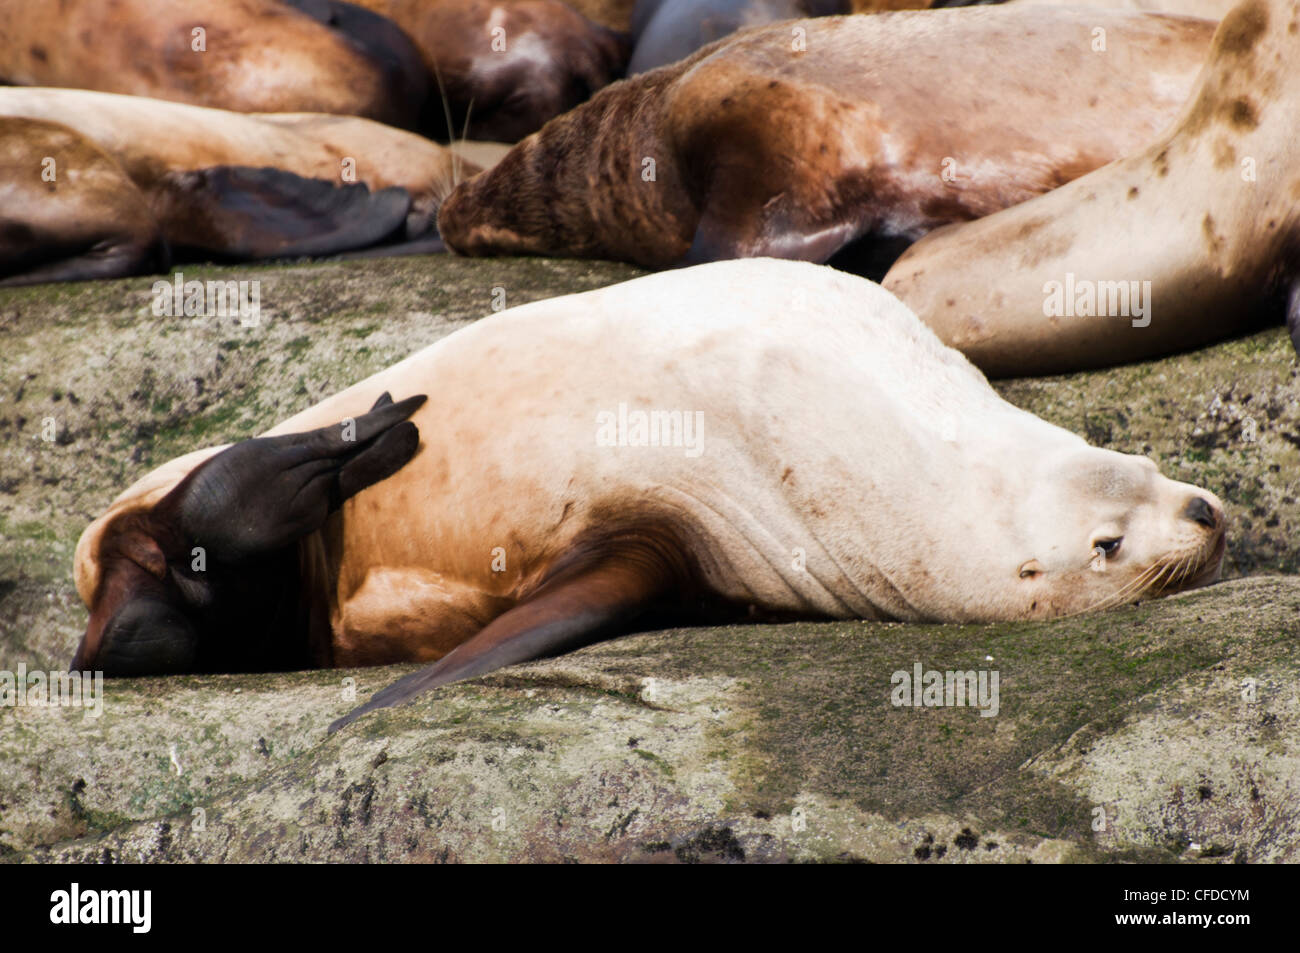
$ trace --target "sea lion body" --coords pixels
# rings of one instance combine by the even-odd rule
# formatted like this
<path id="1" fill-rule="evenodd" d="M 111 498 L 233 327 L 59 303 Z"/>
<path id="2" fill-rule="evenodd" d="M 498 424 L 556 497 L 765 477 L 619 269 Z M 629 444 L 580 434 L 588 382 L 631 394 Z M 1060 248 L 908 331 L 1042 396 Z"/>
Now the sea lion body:
<path id="1" fill-rule="evenodd" d="M 633 52 L 626 72 L 631 76 L 681 60 L 698 50 L 741 29 L 780 21 L 850 13 L 850 0 L 639 0 L 632 17 Z M 917 0 L 915 6 L 925 6 L 924 0 Z"/>
<path id="2" fill-rule="evenodd" d="M 0 116 L 57 122 L 75 130 L 113 159 L 141 193 L 174 250 L 234 259 L 325 253 L 370 245 L 386 236 L 409 241 L 436 235 L 436 210 L 460 176 L 476 173 L 479 167 L 416 135 L 358 117 L 311 114 L 244 114 L 139 97 L 74 90 L 0 86 Z M 78 203 L 84 216 L 95 217 L 99 193 L 88 193 Z M 39 176 L 40 166 L 32 163 L 21 176 Z M 62 158 L 62 167 L 76 172 L 75 158 Z"/>
<path id="3" fill-rule="evenodd" d="M 306 0 L 296 5 L 275 0 L 121 0 L 62 0 L 58 4 L 0 0 L 0 81 L 17 85 L 66 87 L 134 95 L 244 112 L 311 112 L 362 116 L 393 125 L 414 128 L 429 90 L 418 51 L 396 27 L 369 12 L 334 0 Z"/>
<path id="4" fill-rule="evenodd" d="M 281 439 L 363 416 L 386 395 L 436 394 L 411 416 L 421 447 L 393 476 L 353 497 L 298 549 L 297 564 L 323 567 L 295 584 L 329 621 L 329 646 L 317 664 L 351 665 L 443 659 L 439 677 L 557 651 L 609 634 L 651 607 L 683 620 L 743 616 L 751 608 L 781 617 L 964 621 L 1040 618 L 1091 609 L 1213 579 L 1222 555 L 1224 518 L 1214 495 L 1158 476 L 1151 461 L 1099 449 L 1002 401 L 963 356 L 945 347 L 890 295 L 866 280 L 807 263 L 753 260 L 717 263 L 518 307 L 463 330 L 268 430 Z M 220 447 L 169 464 L 124 493 L 82 536 L 76 555 L 77 586 L 93 613 L 77 664 L 95 665 L 101 628 L 131 588 L 115 581 L 126 571 L 101 555 L 122 550 L 123 529 L 176 498 L 178 483 L 223 459 Z M 237 523 L 270 480 L 252 477 Z M 638 413 L 662 415 L 654 437 Z M 1100 544 L 1116 547 L 1096 572 Z"/>
<path id="5" fill-rule="evenodd" d="M 630 49 L 625 35 L 593 22 L 560 0 L 357 0 L 361 4 L 398 24 L 416 43 L 437 88 L 430 99 L 421 125 L 441 139 L 471 138 L 513 143 L 541 127 L 545 122 L 583 102 L 596 91 L 622 75 Z"/>
<path id="6" fill-rule="evenodd" d="M 993 376 L 1053 373 L 1131 361 L 1196 347 L 1283 315 L 1289 299 L 1300 330 L 1300 297 L 1292 290 L 1300 270 L 1300 164 L 1296 154 L 1295 117 L 1300 114 L 1300 88 L 1293 71 L 1300 58 L 1300 10 L 1295 3 L 1252 1 L 1238 7 L 1222 21 L 1198 89 L 1175 124 L 1133 154 L 1052 193 L 991 217 L 938 232 L 909 249 L 884 282 L 945 340 Z M 1132 307 L 1140 294 L 1142 314 Z"/>
<path id="7" fill-rule="evenodd" d="M 1156 15 L 993 7 L 820 18 L 746 30 L 683 61 L 614 85 L 521 143 L 491 171 L 457 188 L 440 212 L 440 230 L 449 247 L 466 255 L 539 254 L 620 259 L 655 268 L 731 257 L 768 256 L 825 261 L 837 253 L 909 243 L 937 226 L 982 216 L 1039 195 L 1138 147 L 1175 117 L 1193 83 L 1214 28 L 1208 21 Z M 1093 52 L 1094 29 L 1107 29 L 1107 53 Z"/>
<path id="8" fill-rule="evenodd" d="M 0 117 L 0 283 L 15 284 L 114 276 L 150 268 L 163 257 L 162 235 L 144 197 L 112 157 L 73 129 L 44 120 Z"/>

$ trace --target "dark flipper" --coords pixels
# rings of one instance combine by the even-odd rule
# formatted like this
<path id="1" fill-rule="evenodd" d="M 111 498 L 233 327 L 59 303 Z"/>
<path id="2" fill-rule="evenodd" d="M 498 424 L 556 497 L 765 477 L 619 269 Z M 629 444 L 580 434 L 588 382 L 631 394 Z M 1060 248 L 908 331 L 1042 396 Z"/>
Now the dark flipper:
<path id="1" fill-rule="evenodd" d="M 28 254 L 24 260 L 7 260 L 0 267 L 0 287 L 18 286 L 63 281 L 106 279 L 158 272 L 166 268 L 169 258 L 166 243 L 158 236 L 123 236 L 109 235 L 88 249 L 62 249 L 55 243 L 39 248 L 37 254 Z M 5 274 L 9 268 L 17 270 L 24 265 L 27 269 L 15 274 Z"/>
<path id="2" fill-rule="evenodd" d="M 419 394 L 396 403 L 386 394 L 363 416 L 309 432 L 245 440 L 223 451 L 201 465 L 159 503 L 154 512 L 161 517 L 173 517 L 187 542 L 204 547 L 213 559 L 231 566 L 287 546 L 321 527 L 330 513 L 348 498 L 395 473 L 415 455 L 420 437 L 415 425 L 406 420 L 428 398 Z"/>
<path id="3" fill-rule="evenodd" d="M 789 214 L 780 207 L 759 207 L 753 201 L 742 198 L 719 199 L 710 196 L 696 229 L 691 247 L 680 264 L 686 266 L 743 257 L 767 257 L 825 263 L 862 234 L 864 227 L 854 223 L 801 223 L 806 214 Z"/>
<path id="4" fill-rule="evenodd" d="M 372 710 L 400 704 L 434 688 L 511 665 L 573 650 L 628 631 L 630 624 L 659 598 L 674 590 L 680 579 L 680 555 L 665 550 L 663 546 L 634 545 L 615 550 L 594 563 L 566 572 L 543 585 L 534 595 L 501 616 L 437 662 L 382 689 L 366 703 L 329 725 L 331 734 Z"/>
<path id="5" fill-rule="evenodd" d="M 178 258 L 209 258 L 240 260 L 329 255 L 367 247 L 402 234 L 412 199 L 404 189 L 393 187 L 371 193 L 365 184 L 339 184 L 303 177 L 280 169 L 231 166 L 216 166 L 198 171 L 168 174 L 160 184 L 155 209 Z"/>

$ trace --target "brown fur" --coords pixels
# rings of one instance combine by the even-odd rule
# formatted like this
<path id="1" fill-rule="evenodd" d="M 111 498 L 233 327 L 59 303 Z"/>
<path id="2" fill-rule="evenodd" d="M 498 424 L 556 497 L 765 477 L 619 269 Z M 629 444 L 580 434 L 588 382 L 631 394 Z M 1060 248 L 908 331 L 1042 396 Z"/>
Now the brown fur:
<path id="1" fill-rule="evenodd" d="M 145 198 L 113 158 L 92 142 L 66 126 L 39 119 L 0 117 L 0 284 L 21 284 L 66 278 L 91 278 L 146 269 L 161 253 L 161 234 Z M 53 161 L 53 182 L 43 178 L 47 158 Z"/>
<path id="2" fill-rule="evenodd" d="M 757 28 L 720 42 L 684 61 L 617 84 L 518 145 L 495 169 L 457 188 L 440 213 L 440 230 L 450 248 L 469 255 L 516 253 L 614 258 L 659 268 L 683 262 L 760 255 L 825 260 L 852 240 L 865 237 L 914 239 L 943 224 L 976 218 L 1034 197 L 1134 149 L 1173 119 L 1190 89 L 1214 28 L 1209 22 L 1155 15 L 979 8 L 806 20 L 807 53 L 791 52 L 792 22 Z M 1091 52 L 1091 30 L 1100 24 L 1108 29 L 1109 53 Z M 956 181 L 943 181 L 944 158 L 956 160 Z M 655 181 L 643 180 L 646 158 L 655 161 Z M 978 85 L 953 79 L 981 75 Z"/>
<path id="3" fill-rule="evenodd" d="M 1300 171 L 1295 160 L 1295 117 L 1300 111 L 1300 86 L 1293 69 L 1300 60 L 1300 10 L 1294 0 L 1246 0 L 1222 21 L 1198 89 L 1176 123 L 1144 148 L 1056 192 L 984 220 L 937 233 L 909 250 L 883 282 L 943 338 L 992 375 L 1043 374 L 1130 361 L 1191 348 L 1280 317 L 1284 296 L 1300 272 Z M 1046 282 L 1061 280 L 1068 272 L 1089 280 L 1151 282 L 1150 324 L 1136 327 L 1127 315 L 1045 316 Z"/>
<path id="4" fill-rule="evenodd" d="M 626 39 L 557 0 L 358 0 L 359 4 L 394 20 L 417 44 L 429 70 L 447 97 L 451 124 L 449 130 L 437 90 L 431 96 L 423 125 L 444 140 L 468 134 L 469 138 L 513 142 L 541 127 L 547 120 L 574 107 L 620 75 L 628 55 Z M 504 29 L 505 51 L 493 50 L 493 27 Z M 537 62 L 538 49 L 544 52 L 545 63 Z"/>
<path id="5" fill-rule="evenodd" d="M 130 94 L 244 112 L 315 112 L 362 116 L 412 128 L 422 103 L 407 102 L 407 93 L 382 66 L 339 32 L 276 0 L 88 0 L 62 0 L 58 3 L 0 0 L 0 80 L 16 85 L 57 86 Z M 194 51 L 192 32 L 197 26 L 206 30 L 206 51 Z"/>

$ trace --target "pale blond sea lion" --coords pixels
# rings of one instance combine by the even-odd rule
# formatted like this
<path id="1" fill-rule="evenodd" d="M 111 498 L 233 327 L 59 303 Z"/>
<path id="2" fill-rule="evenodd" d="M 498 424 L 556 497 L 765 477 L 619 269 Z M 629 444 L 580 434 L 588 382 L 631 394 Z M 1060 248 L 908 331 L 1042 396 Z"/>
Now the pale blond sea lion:
<path id="1" fill-rule="evenodd" d="M 907 244 L 940 225 L 984 216 L 1051 190 L 1150 141 L 1181 109 L 1207 51 L 1214 24 L 1190 18 L 1117 12 L 977 7 L 791 21 L 742 32 L 679 62 L 614 85 L 519 144 L 493 170 L 459 187 L 441 209 L 440 230 L 449 247 L 468 255 L 532 254 L 619 259 L 657 268 L 724 258 L 768 255 L 833 263 L 877 277 Z"/>
<path id="2" fill-rule="evenodd" d="M 514 308 L 473 325 L 285 421 L 261 438 L 189 454 L 140 479 L 85 531 L 76 549 L 76 583 L 92 615 L 73 666 L 119 674 L 432 660 L 436 664 L 377 695 L 365 708 L 395 703 L 430 687 L 656 623 L 760 616 L 958 621 L 1037 619 L 1094 610 L 1207 583 L 1218 574 L 1226 539 L 1223 507 L 1213 493 L 1164 478 L 1148 459 L 1100 449 L 1001 400 L 964 356 L 944 346 L 896 299 L 871 282 L 826 267 L 772 259 L 713 263 Z"/>
<path id="3" fill-rule="evenodd" d="M 1143 149 L 1050 194 L 985 219 L 936 233 L 911 248 L 890 271 L 884 282 L 950 345 L 958 348 L 992 376 L 1034 375 L 1126 362 L 1196 347 L 1284 315 L 1290 294 L 1293 335 L 1300 324 L 1294 281 L 1300 272 L 1300 147 L 1296 129 L 1300 108 L 1300 6 L 1292 0 L 1246 0 L 1222 21 L 1197 90 L 1178 120 Z"/>

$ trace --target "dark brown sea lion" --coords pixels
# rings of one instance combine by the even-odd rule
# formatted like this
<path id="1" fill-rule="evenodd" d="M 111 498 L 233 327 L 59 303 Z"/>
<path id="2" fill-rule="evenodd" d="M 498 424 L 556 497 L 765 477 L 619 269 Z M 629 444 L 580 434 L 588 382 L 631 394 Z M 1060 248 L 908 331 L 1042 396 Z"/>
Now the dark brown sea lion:
<path id="1" fill-rule="evenodd" d="M 477 166 L 416 135 L 357 117 L 310 114 L 242 114 L 140 97 L 62 89 L 1 87 L 0 116 L 61 123 L 96 145 L 134 185 L 176 260 L 217 259 L 241 260 L 335 254 L 387 242 L 401 243 L 436 238 L 436 209 L 460 176 L 476 173 Z M 47 153 L 68 177 L 61 182 L 62 201 L 91 223 L 101 219 L 102 188 L 77 192 L 83 155 L 75 151 Z M 4 170 L 4 179 L 25 194 L 42 187 L 40 153 Z M 47 238 L 31 249 L 32 257 L 57 270 L 68 242 Z M 15 279 L 31 280 L 29 257 L 11 253 L 2 265 Z M 6 208 L 14 224 L 37 212 L 24 201 L 20 214 Z M 130 256 L 115 256 L 125 274 L 139 270 Z M 94 277 L 72 268 L 63 272 L 35 271 L 65 277 Z"/>
<path id="2" fill-rule="evenodd" d="M 1222 561 L 1226 521 L 1214 494 L 1161 476 L 1150 460 L 1098 448 L 1003 401 L 964 357 L 943 345 L 896 299 L 873 283 L 821 265 L 755 258 L 667 272 L 586 293 L 548 299 L 485 318 L 291 418 L 258 439 L 192 453 L 163 465 L 131 486 L 83 533 L 75 555 L 76 584 L 91 615 L 73 667 L 114 675 L 280 666 L 435 662 L 372 698 L 365 709 L 396 703 L 432 687 L 639 628 L 761 616 L 956 621 L 1039 619 L 1101 609 L 1214 581 Z M 390 404 L 388 395 L 436 395 Z"/>
<path id="3" fill-rule="evenodd" d="M 1293 334 L 1300 343 L 1300 297 L 1295 290 L 1300 268 L 1300 160 L 1296 132 L 1300 106 L 1300 4 L 1278 0 L 1246 0 L 1223 19 L 1197 89 L 1178 121 L 1140 150 L 1057 191 L 985 219 L 936 233 L 910 249 L 884 281 L 943 338 L 992 375 L 1032 375 L 1121 363 L 1196 347 L 1284 315 L 1289 297 Z"/>
<path id="4" fill-rule="evenodd" d="M 626 37 L 590 21 L 560 0 L 357 0 L 362 4 L 397 23 L 414 39 L 448 104 L 450 128 L 437 94 L 430 96 L 423 127 L 442 140 L 467 137 L 513 143 L 542 126 L 545 122 L 588 99 L 596 91 L 622 75 L 629 51 Z"/>
<path id="5" fill-rule="evenodd" d="M 449 247 L 466 255 L 534 254 L 621 259 L 656 268 L 723 258 L 766 255 L 824 261 L 847 249 L 859 273 L 884 274 L 874 255 L 890 260 L 907 244 L 940 225 L 984 216 L 1050 190 L 1146 143 L 1177 113 L 1193 83 L 1215 27 L 1211 22 L 1173 16 L 1028 8 L 974 7 L 794 21 L 745 31 L 683 61 L 614 85 L 521 143 L 491 171 L 459 187 L 441 208 L 440 230 Z"/>
<path id="6" fill-rule="evenodd" d="M 0 285 L 111 277 L 153 269 L 165 259 L 162 235 L 143 195 L 112 157 L 76 131 L 52 122 L 0 116 Z"/>
<path id="7" fill-rule="evenodd" d="M 58 3 L 0 0 L 0 81 L 17 85 L 66 87 L 136 95 L 244 112 L 311 112 L 362 116 L 412 129 L 418 120 L 430 87 L 418 51 L 397 26 L 367 10 L 336 0 L 131 0 L 62 0 Z"/>

